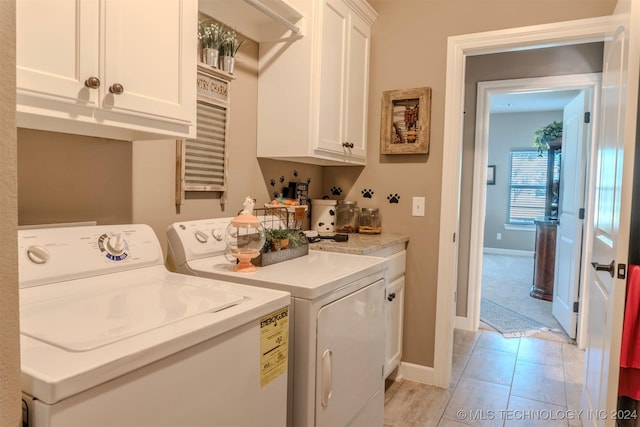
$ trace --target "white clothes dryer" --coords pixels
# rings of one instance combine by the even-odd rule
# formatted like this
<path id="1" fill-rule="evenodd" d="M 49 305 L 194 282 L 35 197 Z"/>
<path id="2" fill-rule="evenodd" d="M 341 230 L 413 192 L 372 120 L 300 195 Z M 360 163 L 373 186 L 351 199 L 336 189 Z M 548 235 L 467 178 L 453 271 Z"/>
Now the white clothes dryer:
<path id="1" fill-rule="evenodd" d="M 19 261 L 22 387 L 27 425 L 35 427 L 112 426 L 124 427 L 159 426 L 283 426 L 286 422 L 287 361 L 289 293 L 176 274 L 165 269 L 158 239 L 150 227 L 142 224 L 18 230 Z"/>
<path id="2" fill-rule="evenodd" d="M 233 272 L 233 265 L 225 257 L 225 245 L 222 238 L 231 218 L 220 218 L 175 223 L 168 227 L 168 261 L 177 272 L 284 291 L 291 292 L 291 345 L 288 426 L 353 426 L 382 427 L 384 420 L 384 387 L 383 372 L 385 345 L 384 305 L 386 260 L 382 258 L 310 250 L 308 255 L 259 268 L 255 272 L 245 273 Z"/>

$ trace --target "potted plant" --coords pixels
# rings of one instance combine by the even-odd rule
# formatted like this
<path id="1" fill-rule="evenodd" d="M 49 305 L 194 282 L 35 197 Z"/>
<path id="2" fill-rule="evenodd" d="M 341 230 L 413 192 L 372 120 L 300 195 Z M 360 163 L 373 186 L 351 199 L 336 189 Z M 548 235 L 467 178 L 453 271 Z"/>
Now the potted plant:
<path id="1" fill-rule="evenodd" d="M 535 139 L 533 145 L 533 147 L 537 148 L 540 154 L 544 151 L 549 150 L 549 144 L 562 136 L 563 128 L 563 122 L 554 121 L 553 122 L 535 131 Z"/>
<path id="2" fill-rule="evenodd" d="M 263 252 L 283 250 L 290 248 L 292 249 L 306 243 L 306 238 L 300 230 L 290 229 L 265 229 L 266 239 L 265 244 L 263 248 Z"/>
<path id="3" fill-rule="evenodd" d="M 235 62 L 235 57 L 239 49 L 245 41 L 238 41 L 237 34 L 234 30 L 225 29 L 222 37 L 221 48 L 221 69 L 231 74 L 233 74 Z"/>
<path id="4" fill-rule="evenodd" d="M 198 33 L 198 37 L 202 44 L 203 54 L 202 61 L 207 64 L 213 66 L 214 68 L 218 68 L 218 60 L 222 43 L 223 45 L 224 27 L 218 23 L 212 23 L 208 20 L 203 20 L 199 22 Z"/>

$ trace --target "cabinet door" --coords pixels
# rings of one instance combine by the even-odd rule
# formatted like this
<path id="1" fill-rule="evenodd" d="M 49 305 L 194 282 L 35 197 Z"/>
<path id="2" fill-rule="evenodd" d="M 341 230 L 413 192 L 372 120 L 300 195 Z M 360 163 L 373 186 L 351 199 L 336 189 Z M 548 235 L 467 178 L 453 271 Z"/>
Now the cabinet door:
<path id="1" fill-rule="evenodd" d="M 85 80 L 91 77 L 99 77 L 98 59 L 99 15 L 98 0 L 17 0 L 16 5 L 16 48 L 18 104 L 38 107 L 42 107 L 42 97 L 68 104 L 76 108 L 72 113 L 91 115 L 91 110 L 97 106 L 98 90 L 85 87 Z M 84 106 L 90 107 L 85 113 L 81 111 Z"/>
<path id="2" fill-rule="evenodd" d="M 353 146 L 348 153 L 352 156 L 366 158 L 366 141 L 369 76 L 370 28 L 368 24 L 355 14 L 352 13 L 350 23 L 348 58 L 348 65 L 346 87 L 347 92 L 345 124 L 346 128 L 346 141 Z"/>
<path id="3" fill-rule="evenodd" d="M 327 151 L 333 154 L 338 153 L 348 153 L 342 144 L 347 142 L 344 128 L 346 112 L 345 107 L 346 60 L 348 47 L 347 42 L 349 23 L 349 9 L 343 0 L 325 0 L 323 4 L 322 15 L 321 44 L 320 79 L 317 89 L 319 94 L 319 119 L 317 149 L 321 151 Z"/>
<path id="4" fill-rule="evenodd" d="M 132 115 L 137 114 L 182 122 L 190 122 L 195 116 L 195 90 L 197 51 L 196 33 L 197 25 L 197 3 L 193 0 L 171 0 L 167 1 L 147 0 L 104 0 L 105 29 L 104 50 L 104 93 L 101 106 L 104 110 L 120 112 Z M 109 92 L 109 88 L 116 84 L 122 85 L 123 91 L 119 96 Z"/>
<path id="5" fill-rule="evenodd" d="M 383 390 L 384 336 L 384 281 L 380 280 L 375 283 L 327 305 L 320 309 L 317 318 L 316 381 L 316 395 L 315 426 L 347 426 L 375 395 Z M 383 420 L 379 419 L 377 425 L 382 425 Z"/>
<path id="6" fill-rule="evenodd" d="M 343 0 L 325 0 L 322 18 L 321 56 L 319 94 L 319 120 L 317 150 L 344 156 L 345 160 L 353 159 L 361 160 L 366 158 L 366 136 L 370 26 L 352 11 Z"/>
<path id="7" fill-rule="evenodd" d="M 385 306 L 386 316 L 386 335 L 385 358 L 385 365 L 384 374 L 385 378 L 398 366 L 401 360 L 402 351 L 403 329 L 404 284 L 405 278 L 403 276 L 389 284 L 387 292 L 387 302 Z"/>

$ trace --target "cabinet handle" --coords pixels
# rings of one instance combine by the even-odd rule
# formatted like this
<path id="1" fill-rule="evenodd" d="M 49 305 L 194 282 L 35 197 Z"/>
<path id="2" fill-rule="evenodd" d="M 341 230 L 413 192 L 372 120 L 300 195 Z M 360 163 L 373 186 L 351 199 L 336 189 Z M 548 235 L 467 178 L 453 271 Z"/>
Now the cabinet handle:
<path id="1" fill-rule="evenodd" d="M 353 143 L 345 142 L 342 145 L 343 147 L 348 148 L 354 148 L 354 144 Z"/>
<path id="2" fill-rule="evenodd" d="M 119 95 L 123 93 L 124 92 L 124 88 L 122 84 L 118 83 L 115 83 L 109 87 L 109 92 L 115 95 Z"/>
<path id="3" fill-rule="evenodd" d="M 322 379 L 321 386 L 322 384 L 321 397 L 321 403 L 323 407 L 327 407 L 332 394 L 332 351 L 329 349 L 325 349 L 322 356 Z"/>
<path id="4" fill-rule="evenodd" d="M 85 87 L 92 89 L 98 89 L 100 86 L 100 79 L 94 76 L 91 76 L 85 80 Z"/>
<path id="5" fill-rule="evenodd" d="M 388 301 L 392 301 L 394 300 L 396 295 L 395 292 L 394 293 L 390 293 L 388 296 Z"/>

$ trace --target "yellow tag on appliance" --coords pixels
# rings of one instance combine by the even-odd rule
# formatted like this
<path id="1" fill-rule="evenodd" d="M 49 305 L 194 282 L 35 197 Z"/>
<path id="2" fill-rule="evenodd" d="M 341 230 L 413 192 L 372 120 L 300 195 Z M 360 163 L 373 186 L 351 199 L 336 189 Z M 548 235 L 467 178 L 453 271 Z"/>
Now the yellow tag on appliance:
<path id="1" fill-rule="evenodd" d="M 260 358 L 260 385 L 263 387 L 277 377 L 287 371 L 288 360 L 289 308 L 286 307 L 263 317 L 260 321 L 260 347 L 261 351 Z"/>

